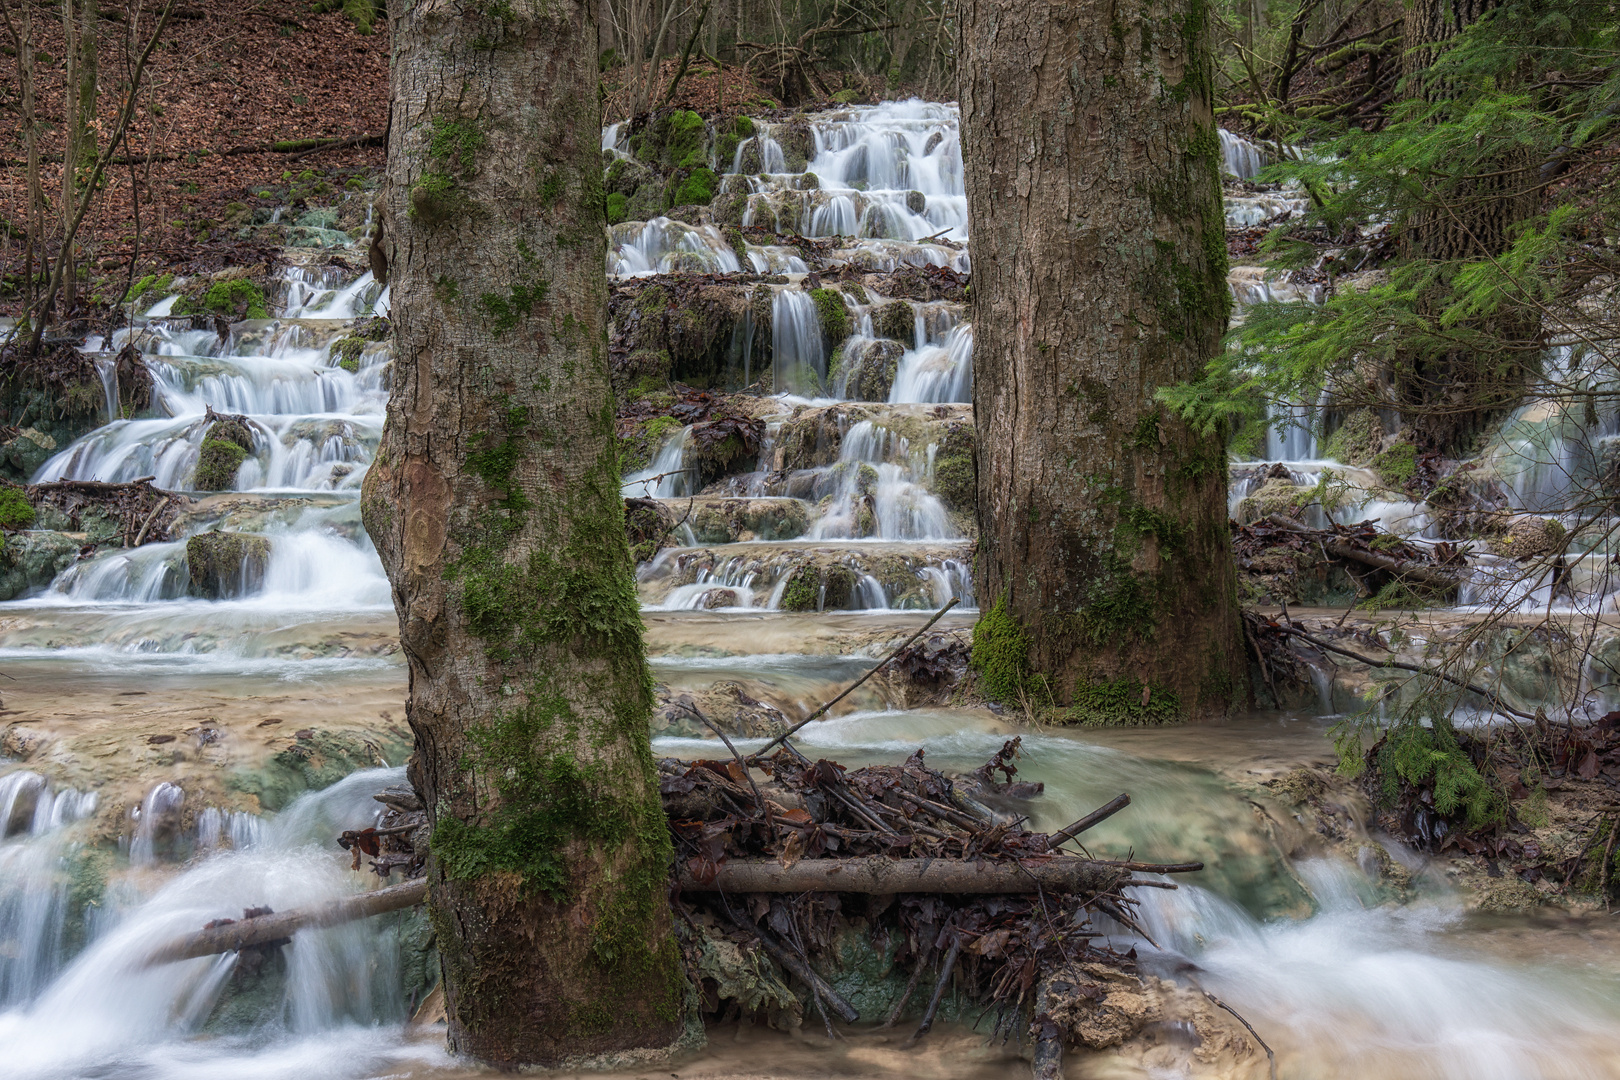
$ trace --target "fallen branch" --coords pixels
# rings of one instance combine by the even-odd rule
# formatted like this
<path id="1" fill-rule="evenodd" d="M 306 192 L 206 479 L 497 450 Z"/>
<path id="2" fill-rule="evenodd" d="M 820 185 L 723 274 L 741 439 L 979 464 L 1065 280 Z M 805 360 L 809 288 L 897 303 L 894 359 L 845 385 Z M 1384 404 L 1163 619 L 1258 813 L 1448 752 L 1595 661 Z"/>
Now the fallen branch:
<path id="1" fill-rule="evenodd" d="M 1052 834 L 1049 839 L 1049 846 L 1055 849 L 1061 844 L 1070 840 L 1128 806 L 1132 802 L 1128 793 L 1123 793 L 1114 799 L 1088 814 L 1072 824 Z"/>
<path id="2" fill-rule="evenodd" d="M 767 743 L 751 756 L 757 760 L 778 743 L 782 743 L 802 728 L 826 714 L 832 707 L 885 667 L 919 638 L 953 607 L 959 602 L 958 598 L 953 598 L 940 609 L 918 630 L 900 646 L 829 702 L 820 707 L 803 720 Z"/>
<path id="3" fill-rule="evenodd" d="M 303 909 L 263 915 L 208 928 L 174 940 L 153 951 L 142 964 L 146 967 L 227 952 L 234 952 L 286 938 L 303 929 L 329 927 L 420 904 L 426 897 L 427 881 L 418 879 Z"/>
<path id="4" fill-rule="evenodd" d="M 1444 592 L 1455 591 L 1460 585 L 1459 577 L 1441 569 L 1387 556 L 1361 549 L 1337 539 L 1330 533 L 1311 529 L 1280 514 L 1270 514 L 1265 519 L 1269 524 L 1288 531 L 1318 539 L 1328 553 L 1339 558 L 1358 562 L 1420 583 Z"/>
<path id="5" fill-rule="evenodd" d="M 883 895 L 906 893 L 1001 894 L 1029 894 L 1042 889 L 1075 893 L 1104 893 L 1130 878 L 1125 868 L 1078 858 L 998 862 L 945 859 L 891 859 L 883 855 L 846 858 L 804 859 L 785 868 L 776 859 L 733 859 L 720 863 L 710 878 L 702 878 L 684 863 L 677 868 L 677 879 L 683 892 L 766 893 L 832 892 Z"/>

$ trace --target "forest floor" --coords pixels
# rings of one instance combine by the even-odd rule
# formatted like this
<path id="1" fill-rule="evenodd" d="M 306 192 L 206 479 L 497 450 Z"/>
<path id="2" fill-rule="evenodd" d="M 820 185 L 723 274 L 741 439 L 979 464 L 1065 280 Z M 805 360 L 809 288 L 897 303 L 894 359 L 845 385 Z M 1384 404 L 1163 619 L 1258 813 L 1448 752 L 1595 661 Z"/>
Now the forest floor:
<path id="1" fill-rule="evenodd" d="M 333 188 L 381 169 L 388 108 L 388 36 L 382 23 L 369 33 L 342 13 L 318 14 L 307 0 L 249 6 L 217 0 L 187 0 L 172 17 L 150 59 L 124 150 L 110 169 L 78 235 L 90 275 L 88 296 L 107 295 L 125 278 L 132 280 L 156 269 L 178 272 L 260 261 L 266 256 L 240 250 L 232 220 L 257 207 L 282 205 L 302 173 L 306 186 L 324 182 Z M 25 247 L 23 237 L 27 185 L 16 66 L 8 61 L 0 71 L 0 106 L 6 114 L 0 192 L 0 312 L 15 315 Z M 64 75 L 62 26 L 37 11 L 34 17 L 39 114 L 44 121 L 42 183 L 55 208 L 60 190 Z M 126 23 L 104 20 L 100 24 L 98 117 L 105 130 L 113 126 L 127 75 Z M 247 152 L 279 141 L 376 135 L 375 145 L 352 145 L 310 153 Z M 143 44 L 157 20 L 154 12 L 143 12 L 137 30 Z"/>

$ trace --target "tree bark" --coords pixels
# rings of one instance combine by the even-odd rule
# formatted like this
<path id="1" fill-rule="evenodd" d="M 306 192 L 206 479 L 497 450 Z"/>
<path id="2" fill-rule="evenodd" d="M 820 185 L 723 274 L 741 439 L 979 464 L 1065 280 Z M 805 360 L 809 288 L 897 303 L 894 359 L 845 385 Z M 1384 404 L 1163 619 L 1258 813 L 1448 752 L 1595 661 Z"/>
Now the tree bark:
<path id="1" fill-rule="evenodd" d="M 1158 388 L 1193 380 L 1219 348 L 1230 309 L 1207 10 L 1192 0 L 1027 4 L 1014 0 L 963 0 L 960 98 L 973 261 L 972 303 L 981 534 L 977 590 L 986 609 L 1000 600 L 1028 637 L 1029 661 L 1059 703 L 1085 699 L 1099 687 L 1136 688 L 1185 716 L 1220 714 L 1240 694 L 1246 673 L 1239 646 L 1235 580 L 1227 533 L 1225 452 L 1218 438 L 1197 436 L 1156 403 Z"/>
<path id="2" fill-rule="evenodd" d="M 387 210 L 395 342 L 394 383 L 384 434 L 364 487 L 361 509 L 391 582 L 409 674 L 408 717 L 417 741 L 409 772 L 433 822 L 428 905 L 442 955 L 450 1049 L 506 1068 L 649 1060 L 668 1050 L 683 1031 L 684 978 L 665 893 L 671 850 L 648 739 L 652 692 L 624 528 L 605 335 L 607 293 L 594 3 L 589 0 L 514 0 L 474 7 L 445 0 L 399 0 L 391 6 L 393 60 Z"/>

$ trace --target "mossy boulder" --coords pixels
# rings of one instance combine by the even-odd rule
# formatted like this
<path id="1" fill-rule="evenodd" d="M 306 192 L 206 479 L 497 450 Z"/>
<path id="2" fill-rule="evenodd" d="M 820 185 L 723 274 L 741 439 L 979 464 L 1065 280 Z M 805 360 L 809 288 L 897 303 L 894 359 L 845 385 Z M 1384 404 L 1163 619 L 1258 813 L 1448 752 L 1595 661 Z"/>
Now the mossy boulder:
<path id="1" fill-rule="evenodd" d="M 810 290 L 811 297 L 815 304 L 822 333 L 824 348 L 829 354 L 850 335 L 850 318 L 842 293 L 834 289 L 819 288 Z"/>
<path id="2" fill-rule="evenodd" d="M 809 513 L 804 503 L 793 499 L 747 499 L 718 498 L 700 501 L 695 506 L 688 521 L 698 544 L 723 544 L 744 541 L 776 541 L 796 539 L 804 534 L 809 526 Z"/>
<path id="3" fill-rule="evenodd" d="M 172 309 L 175 315 L 212 315 L 234 320 L 270 318 L 270 310 L 263 290 L 250 278 L 263 268 L 228 270 L 199 281 L 195 291 L 189 292 L 178 299 Z"/>
<path id="4" fill-rule="evenodd" d="M 411 752 L 411 740 L 385 731 L 360 732 L 308 729 L 293 736 L 290 744 L 276 753 L 262 767 L 238 769 L 226 778 L 227 788 L 256 798 L 260 812 L 274 812 L 283 809 L 302 793 L 327 787 L 360 769 L 402 764 Z"/>
<path id="5" fill-rule="evenodd" d="M 1385 435 L 1382 423 L 1376 412 L 1370 409 L 1359 409 L 1351 412 L 1328 439 L 1323 449 L 1324 457 L 1354 466 L 1365 466 L 1379 454 Z"/>
<path id="6" fill-rule="evenodd" d="M 207 429 L 200 449 L 192 485 L 195 490 L 206 491 L 229 490 L 235 482 L 237 470 L 254 449 L 254 436 L 244 418 L 232 416 L 217 420 Z"/>
<path id="7" fill-rule="evenodd" d="M 804 566 L 793 571 L 784 590 L 780 604 L 781 610 L 795 612 L 843 610 L 848 607 L 857 585 L 857 576 L 848 566 L 831 565 L 822 567 Z"/>
<path id="8" fill-rule="evenodd" d="M 672 205 L 679 207 L 698 205 L 707 206 L 715 196 L 718 184 L 718 178 L 712 170 L 706 167 L 698 167 L 693 169 L 681 179 L 671 198 Z"/>
<path id="9" fill-rule="evenodd" d="M 1276 478 L 1268 480 L 1259 488 L 1241 500 L 1236 511 L 1236 518 L 1240 524 L 1248 524 L 1274 514 L 1297 517 L 1311 498 L 1313 489 L 1296 485 L 1289 479 Z"/>
<path id="10" fill-rule="evenodd" d="M 651 118 L 632 133 L 630 140 L 631 152 L 636 160 L 650 167 L 668 170 L 705 166 L 708 162 L 708 142 L 706 125 L 700 115 L 689 110 L 678 109 Z"/>
<path id="11" fill-rule="evenodd" d="M 1416 474 L 1417 449 L 1413 443 L 1403 440 L 1394 443 L 1376 455 L 1371 462 L 1371 467 L 1386 485 L 1397 490 L 1413 479 Z"/>
<path id="12" fill-rule="evenodd" d="M 802 118 L 797 117 L 788 123 L 776 126 L 773 135 L 783 151 L 787 172 L 800 173 L 805 171 L 815 152 L 814 136 L 808 122 Z"/>
<path id="13" fill-rule="evenodd" d="M 846 343 L 837 358 L 837 368 L 831 373 L 843 387 L 843 396 L 854 400 L 874 402 L 887 402 L 905 349 L 899 342 L 879 339 L 865 342 L 857 348 L 852 340 Z"/>
<path id="14" fill-rule="evenodd" d="M 37 515 L 35 509 L 29 502 L 25 491 L 21 486 L 0 481 L 0 528 L 8 532 L 29 527 L 34 524 Z"/>
<path id="15" fill-rule="evenodd" d="M 873 312 L 872 318 L 875 336 L 899 341 L 908 346 L 915 342 L 915 311 L 909 303 L 903 300 L 896 300 L 883 305 Z"/>
<path id="16" fill-rule="evenodd" d="M 716 134 L 714 156 L 717 165 L 721 171 L 730 171 L 736 159 L 736 152 L 740 143 L 754 135 L 755 125 L 748 116 L 736 116 L 729 126 L 720 128 Z"/>
<path id="17" fill-rule="evenodd" d="M 86 541 L 82 537 L 54 531 L 36 530 L 15 533 L 4 537 L 4 547 L 0 554 L 0 601 L 9 601 L 47 587 L 57 576 L 75 563 Z"/>
<path id="18" fill-rule="evenodd" d="M 196 534 L 187 540 L 186 551 L 191 594 L 208 599 L 220 599 L 245 595 L 255 590 L 262 581 L 270 553 L 270 541 L 263 536 L 222 531 Z"/>

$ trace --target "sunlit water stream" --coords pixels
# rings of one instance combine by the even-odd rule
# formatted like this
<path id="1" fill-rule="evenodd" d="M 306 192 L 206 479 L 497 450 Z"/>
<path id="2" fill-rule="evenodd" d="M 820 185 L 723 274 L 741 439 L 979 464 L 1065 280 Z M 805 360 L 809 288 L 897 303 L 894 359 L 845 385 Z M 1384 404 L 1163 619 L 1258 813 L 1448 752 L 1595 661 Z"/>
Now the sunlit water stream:
<path id="1" fill-rule="evenodd" d="M 188 487 L 209 407 L 248 414 L 256 444 L 234 487 L 187 527 L 260 533 L 272 543 L 268 568 L 233 600 L 187 598 L 183 542 L 105 554 L 69 569 L 42 595 L 0 606 L 0 666 L 7 709 L 59 734 L 106 728 L 105 758 L 0 763 L 0 1076 L 22 1080 L 272 1080 L 465 1075 L 479 1071 L 445 1056 L 438 1028 L 411 1031 L 401 921 L 385 919 L 297 936 L 283 951 L 287 975 L 244 1013 L 229 955 L 149 968 L 141 962 L 158 942 L 257 905 L 285 910 L 369 887 L 332 840 L 378 815 L 372 792 L 401 778 L 400 760 L 354 775 L 262 819 L 195 802 L 207 770 L 234 767 L 237 743 L 372 713 L 391 724 L 404 694 L 386 582 L 353 503 L 378 435 L 390 357 L 372 345 L 350 373 L 329 352 L 350 319 L 387 306 L 375 284 L 290 271 L 279 318 L 234 326 L 226 337 L 167 320 L 161 303 L 136 337 L 150 357 L 164 418 L 115 422 L 56 454 L 36 479 L 157 477 L 162 487 Z M 1015 733 L 1024 737 L 1021 777 L 1046 783 L 1045 794 L 1017 809 L 1053 829 L 1127 790 L 1133 805 L 1086 837 L 1095 853 L 1208 863 L 1175 891 L 1140 890 L 1153 947 L 1115 927 L 1114 944 L 1136 944 L 1147 970 L 1212 991 L 1241 1011 L 1276 1050 L 1281 1077 L 1620 1077 L 1620 937 L 1605 919 L 1474 917 L 1419 856 L 1371 835 L 1335 847 L 1306 830 L 1260 784 L 1298 764 L 1330 761 L 1323 718 L 1272 713 L 1199 728 L 1146 731 L 1032 731 L 986 709 L 890 709 L 876 688 L 799 737 L 805 752 L 853 765 L 897 759 L 922 746 L 936 768 L 971 770 Z M 874 663 L 873 632 L 911 629 L 948 598 L 974 606 L 961 535 L 929 488 L 933 449 L 901 439 L 893 411 L 848 427 L 837 464 L 799 481 L 808 495 L 769 490 L 763 465 L 747 495 L 805 499 L 808 535 L 777 544 L 719 544 L 707 579 L 669 586 L 658 564 L 641 570 L 654 674 L 675 692 L 731 679 L 806 712 Z M 806 235 L 842 235 L 862 265 L 967 264 L 966 223 L 954 108 L 906 102 L 818 119 L 813 192 L 785 173 L 766 124 L 753 147 L 767 172 L 725 177 L 748 191 L 752 214 L 793 212 Z M 870 1032 L 837 1044 L 758 1029 L 720 1029 L 699 1057 L 669 1066 L 671 1076 L 1027 1076 L 1016 1047 L 987 1047 L 978 1035 L 947 1026 L 915 1048 Z M 853 556 L 915 551 L 917 579 L 903 589 L 862 582 L 847 612 L 781 613 L 777 559 L 817 546 Z M 950 305 L 920 305 L 889 404 L 894 411 L 970 400 L 972 329 Z M 739 263 L 719 236 L 665 222 L 614 227 L 608 271 L 635 275 Z M 774 362 L 783 410 L 838 400 L 796 290 L 781 286 Z M 1214 1076 L 1172 1031 L 1152 1059 L 1106 1052 L 1074 1056 L 1072 1076 Z M 117 729 L 168 713 L 202 728 L 217 717 L 223 741 L 165 759 L 171 744 L 132 752 Z M 1416 874 L 1415 897 L 1399 904 L 1365 871 L 1362 853 L 1381 843 Z M 103 842 L 102 883 L 86 882 L 83 857 L 110 813 L 124 838 L 115 852 Z M 1229 172 L 1252 176 L 1262 151 L 1231 138 L 1222 140 Z M 659 754 L 715 756 L 712 741 L 657 738 Z M 847 478 L 863 465 L 878 472 L 864 519 Z M 753 267 L 798 273 L 780 250 L 749 248 Z M 627 489 L 682 462 L 682 435 Z M 1298 437 L 1275 456 L 1311 463 L 1317 450 Z M 1235 224 L 1266 208 L 1252 198 L 1228 201 Z M 869 336 L 872 305 L 852 305 L 852 325 Z M 106 777 L 117 769 L 141 778 L 133 796 Z"/>

